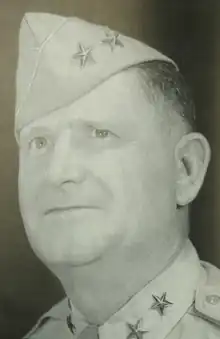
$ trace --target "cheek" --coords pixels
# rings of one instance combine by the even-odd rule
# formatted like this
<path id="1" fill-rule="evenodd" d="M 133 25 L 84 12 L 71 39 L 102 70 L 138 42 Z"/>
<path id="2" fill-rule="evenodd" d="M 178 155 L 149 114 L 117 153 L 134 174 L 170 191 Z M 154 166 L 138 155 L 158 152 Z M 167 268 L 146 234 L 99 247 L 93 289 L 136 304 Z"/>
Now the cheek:
<path id="1" fill-rule="evenodd" d="M 40 175 L 41 172 L 36 169 L 33 165 L 34 164 L 24 162 L 20 160 L 19 169 L 18 183 L 19 193 L 19 201 L 21 212 L 23 216 L 34 215 L 36 210 L 38 201 L 37 201 L 40 197 L 37 196 L 37 193 L 41 184 L 42 180 L 42 175 Z"/>
<path id="2" fill-rule="evenodd" d="M 175 175 L 172 155 L 164 152 L 163 149 L 157 150 L 148 150 L 136 146 L 134 146 L 125 152 L 118 153 L 111 162 L 108 158 L 108 175 L 109 173 L 108 181 L 114 194 L 115 201 L 118 207 L 126 209 L 128 213 L 135 210 L 138 211 L 145 208 L 146 206 L 153 209 L 156 207 L 162 210 L 170 203 L 172 206 L 175 199 Z"/>

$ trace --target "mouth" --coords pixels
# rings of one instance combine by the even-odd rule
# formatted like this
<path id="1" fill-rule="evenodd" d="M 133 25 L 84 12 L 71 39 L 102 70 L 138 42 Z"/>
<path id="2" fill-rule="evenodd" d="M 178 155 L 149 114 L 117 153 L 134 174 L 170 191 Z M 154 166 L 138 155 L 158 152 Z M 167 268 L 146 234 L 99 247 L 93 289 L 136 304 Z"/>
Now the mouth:
<path id="1" fill-rule="evenodd" d="M 84 206 L 78 205 L 80 206 L 73 206 L 55 207 L 51 208 L 45 211 L 44 215 L 46 216 L 52 214 L 59 214 L 67 212 L 75 212 L 80 211 L 91 210 L 98 209 L 97 207 L 93 206 Z"/>

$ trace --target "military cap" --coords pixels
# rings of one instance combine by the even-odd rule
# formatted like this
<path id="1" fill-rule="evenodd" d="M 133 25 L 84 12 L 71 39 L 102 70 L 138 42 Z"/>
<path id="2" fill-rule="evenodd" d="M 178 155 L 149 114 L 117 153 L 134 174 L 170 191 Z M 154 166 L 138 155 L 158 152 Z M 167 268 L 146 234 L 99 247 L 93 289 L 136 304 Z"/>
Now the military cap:
<path id="1" fill-rule="evenodd" d="M 82 97 L 101 84 L 113 75 L 121 71 L 134 65 L 152 60 L 164 60 L 172 63 L 177 67 L 173 61 L 156 50 L 141 42 L 114 31 L 107 27 L 90 23 L 75 17 L 63 17 L 58 15 L 45 13 L 26 13 L 21 23 L 19 38 L 19 52 L 16 83 L 16 104 L 15 127 L 16 133 L 24 126 L 36 119 L 62 107 L 68 106 L 78 99 Z"/>

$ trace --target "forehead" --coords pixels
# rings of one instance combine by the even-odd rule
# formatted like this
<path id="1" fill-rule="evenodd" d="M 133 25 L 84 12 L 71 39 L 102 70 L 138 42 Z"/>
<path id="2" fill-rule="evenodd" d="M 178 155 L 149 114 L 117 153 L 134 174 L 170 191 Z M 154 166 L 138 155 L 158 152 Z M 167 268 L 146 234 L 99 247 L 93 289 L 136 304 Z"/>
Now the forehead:
<path id="1" fill-rule="evenodd" d="M 69 123 L 73 124 L 79 121 L 112 122 L 126 126 L 127 125 L 140 126 L 144 124 L 151 124 L 151 121 L 155 120 L 155 107 L 147 100 L 146 90 L 140 80 L 138 73 L 135 68 L 133 68 L 117 74 L 113 76 L 86 95 L 68 106 L 66 106 L 42 117 L 29 124 L 27 128 L 31 128 L 37 126 L 46 126 L 62 128 L 64 126 Z"/>

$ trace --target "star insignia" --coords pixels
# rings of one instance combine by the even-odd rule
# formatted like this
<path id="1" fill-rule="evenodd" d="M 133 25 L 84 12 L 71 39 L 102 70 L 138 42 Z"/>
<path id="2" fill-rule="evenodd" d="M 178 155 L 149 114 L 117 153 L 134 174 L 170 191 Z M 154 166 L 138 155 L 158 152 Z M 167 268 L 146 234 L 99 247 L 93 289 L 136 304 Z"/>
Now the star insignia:
<path id="1" fill-rule="evenodd" d="M 92 56 L 92 48 L 90 47 L 85 47 L 83 44 L 79 43 L 78 49 L 79 48 L 78 52 L 73 55 L 73 58 L 76 59 L 80 59 L 80 63 L 82 69 L 83 68 L 87 65 L 88 62 L 94 62 L 94 60 Z"/>
<path id="2" fill-rule="evenodd" d="M 131 331 L 127 337 L 127 339 L 143 339 L 143 336 L 144 334 L 149 332 L 149 331 L 142 329 L 141 324 L 142 320 L 140 319 L 139 319 L 136 324 L 132 325 L 134 324 L 127 323 L 127 325 L 130 331 Z"/>
<path id="3" fill-rule="evenodd" d="M 121 41 L 120 38 L 120 34 L 116 32 L 112 32 L 108 31 L 110 32 L 106 32 L 106 38 L 101 41 L 102 44 L 105 44 L 110 46 L 112 52 L 113 50 L 114 52 L 114 50 L 117 46 L 122 47 L 124 47 L 124 45 Z"/>
<path id="4" fill-rule="evenodd" d="M 152 295 L 152 296 L 154 300 L 155 301 L 151 307 L 151 309 L 154 309 L 158 310 L 159 313 L 162 317 L 164 314 L 164 310 L 168 307 L 172 305 L 173 305 L 173 303 L 167 300 L 166 297 L 166 293 L 167 292 L 163 293 L 161 297 L 155 296 L 157 295 Z"/>

